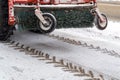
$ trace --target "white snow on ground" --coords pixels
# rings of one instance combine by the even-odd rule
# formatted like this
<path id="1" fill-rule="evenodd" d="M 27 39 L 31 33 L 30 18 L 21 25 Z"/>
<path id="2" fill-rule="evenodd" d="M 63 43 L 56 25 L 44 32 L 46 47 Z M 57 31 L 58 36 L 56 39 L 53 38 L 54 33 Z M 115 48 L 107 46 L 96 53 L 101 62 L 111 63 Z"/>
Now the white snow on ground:
<path id="1" fill-rule="evenodd" d="M 85 79 L 85 77 L 81 78 L 77 77 L 74 77 L 73 74 L 65 72 L 63 72 L 60 68 L 56 68 L 51 64 L 45 64 L 45 61 L 41 61 L 36 59 L 36 58 L 31 57 L 28 55 L 26 55 L 22 52 L 17 51 L 9 47 L 8 46 L 1 43 L 0 44 L 0 80 L 81 80 Z"/>
<path id="2" fill-rule="evenodd" d="M 79 40 L 85 42 L 89 43 L 90 44 L 94 44 L 96 46 L 101 46 L 102 48 L 106 48 L 106 47 L 111 50 L 116 50 L 114 51 L 120 52 L 120 43 L 119 45 L 120 39 L 120 23 L 118 22 L 109 21 L 108 26 L 105 30 L 98 30 L 95 26 L 94 28 L 76 29 L 72 28 L 74 29 L 59 29 L 54 32 L 55 34 L 59 34 L 59 35 L 68 37 L 72 39 L 78 40 L 79 42 Z M 110 47 L 112 46 L 114 45 L 114 47 Z"/>
<path id="3" fill-rule="evenodd" d="M 102 52 L 91 49 L 86 48 L 81 46 L 77 46 L 71 45 L 67 43 L 62 42 L 58 40 L 50 38 L 46 36 L 38 34 L 34 34 L 29 32 L 24 32 L 20 33 L 18 32 L 11 38 L 14 40 L 24 43 L 24 44 L 42 51 L 51 54 L 49 55 L 54 55 L 58 57 L 59 58 L 63 58 L 72 62 L 76 63 L 77 65 L 81 65 L 88 68 L 93 70 L 96 71 L 100 72 L 108 75 L 110 75 L 106 77 L 109 79 L 110 77 L 109 76 L 110 76 L 114 77 L 118 79 L 120 79 L 120 58 L 116 58 L 116 57 L 105 54 L 102 53 Z M 57 34 L 58 34 L 62 36 L 69 37 L 69 38 L 84 42 L 86 42 L 90 44 L 94 44 L 95 46 L 99 46 L 102 48 L 106 48 L 112 50 L 112 49 L 118 51 L 119 53 L 120 47 L 120 43 L 119 45 L 120 39 L 119 40 L 120 34 L 120 26 L 119 28 L 120 23 L 116 22 L 109 21 L 109 24 L 107 29 L 103 31 L 97 30 L 96 28 L 78 29 L 60 29 L 56 30 L 52 33 Z"/>

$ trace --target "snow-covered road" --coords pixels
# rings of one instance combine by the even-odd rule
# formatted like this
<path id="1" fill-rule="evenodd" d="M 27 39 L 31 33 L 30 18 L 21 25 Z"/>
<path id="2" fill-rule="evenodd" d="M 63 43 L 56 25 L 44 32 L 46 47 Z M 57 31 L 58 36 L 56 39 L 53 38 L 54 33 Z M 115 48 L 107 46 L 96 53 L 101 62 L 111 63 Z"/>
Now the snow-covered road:
<path id="1" fill-rule="evenodd" d="M 9 46 L 1 43 L 0 44 L 0 80 L 84 80 L 85 78 L 86 77 L 79 78 L 81 77 L 74 77 L 73 74 L 62 71 L 60 68 L 56 68 L 51 64 L 47 64 L 43 61 L 37 60 L 37 59 L 25 54 L 26 53 L 17 51 L 12 48 L 8 47 Z"/>
<path id="2" fill-rule="evenodd" d="M 21 32 L 16 32 L 14 36 L 10 39 L 15 40 L 36 49 L 41 50 L 44 52 L 48 53 L 48 54 L 57 56 L 58 58 L 62 58 L 77 64 L 77 65 L 81 65 L 89 69 L 91 69 L 97 72 L 98 72 L 109 75 L 107 77 L 111 76 L 116 78 L 119 79 L 120 79 L 120 58 L 117 58 L 113 56 L 108 55 L 98 51 L 90 49 L 80 46 L 71 45 L 55 39 L 50 38 L 50 37 L 38 34 L 34 34 L 30 32 L 25 32 L 19 33 Z M 86 42 L 89 44 L 93 44 L 100 47 L 105 48 L 119 52 L 120 48 L 120 43 L 119 45 L 120 39 L 120 28 L 119 26 L 120 24 L 116 22 L 109 21 L 109 24 L 107 29 L 103 31 L 99 31 L 95 28 L 89 29 L 59 29 L 54 31 L 53 34 L 58 34 L 62 36 L 71 38 L 72 39 L 79 40 L 85 42 Z"/>

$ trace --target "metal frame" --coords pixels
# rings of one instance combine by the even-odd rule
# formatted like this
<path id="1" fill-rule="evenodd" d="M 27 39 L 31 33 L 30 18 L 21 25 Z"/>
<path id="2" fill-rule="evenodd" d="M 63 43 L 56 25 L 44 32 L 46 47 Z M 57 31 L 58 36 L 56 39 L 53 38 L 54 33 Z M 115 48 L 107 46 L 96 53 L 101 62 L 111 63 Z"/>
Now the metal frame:
<path id="1" fill-rule="evenodd" d="M 42 15 L 41 8 L 54 9 L 77 9 L 85 7 L 92 7 L 91 12 L 93 12 L 102 20 L 100 21 L 104 21 L 104 20 L 98 8 L 97 7 L 96 0 L 93 0 L 88 3 L 78 4 L 60 4 L 54 5 L 56 4 L 51 4 L 47 5 L 47 4 L 44 5 L 40 4 L 40 0 L 37 0 L 37 3 L 35 4 L 30 4 L 32 5 L 26 4 L 17 4 L 13 2 L 15 1 L 11 0 L 7 0 L 9 1 L 8 6 L 9 4 L 9 17 L 8 24 L 10 25 L 14 25 L 15 23 L 14 8 L 35 8 L 35 14 L 39 19 L 42 23 L 46 25 L 47 23 Z"/>
<path id="2" fill-rule="evenodd" d="M 93 4 L 88 3 L 86 4 L 76 4 L 78 5 L 74 4 L 65 4 L 51 5 L 39 5 L 40 8 L 46 8 L 50 9 L 54 8 L 55 9 L 60 8 L 58 9 L 67 8 L 75 8 L 88 7 L 95 7 L 95 5 Z M 15 3 L 14 8 L 35 8 L 37 6 L 35 5 L 29 5 L 25 4 L 27 5 L 23 4 L 16 4 Z"/>

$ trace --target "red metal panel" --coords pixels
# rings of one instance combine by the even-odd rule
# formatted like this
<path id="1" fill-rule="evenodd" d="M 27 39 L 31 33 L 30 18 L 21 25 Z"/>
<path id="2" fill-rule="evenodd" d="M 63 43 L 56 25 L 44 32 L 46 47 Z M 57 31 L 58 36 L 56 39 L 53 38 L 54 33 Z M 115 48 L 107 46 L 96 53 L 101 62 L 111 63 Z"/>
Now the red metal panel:
<path id="1" fill-rule="evenodd" d="M 52 4 L 59 4 L 60 2 L 60 0 L 53 0 L 54 3 Z"/>
<path id="2" fill-rule="evenodd" d="M 87 3 L 91 1 L 92 0 L 83 0 Z"/>
<path id="3" fill-rule="evenodd" d="M 96 0 L 92 0 L 94 1 L 95 4 L 96 2 Z"/>
<path id="4" fill-rule="evenodd" d="M 51 0 L 40 0 L 40 4 L 50 4 L 51 2 Z"/>
<path id="5" fill-rule="evenodd" d="M 8 5 L 9 5 L 8 9 L 9 7 L 9 12 L 8 10 L 9 15 L 8 24 L 10 25 L 14 25 L 15 23 L 14 10 L 13 5 L 14 5 L 12 0 L 9 0 Z"/>
<path id="6" fill-rule="evenodd" d="M 14 3 L 37 3 L 37 0 L 14 0 Z M 40 0 L 40 4 L 50 4 L 52 2 L 49 0 Z"/>
<path id="7" fill-rule="evenodd" d="M 36 2 L 36 0 L 14 0 L 15 3 L 31 3 Z"/>

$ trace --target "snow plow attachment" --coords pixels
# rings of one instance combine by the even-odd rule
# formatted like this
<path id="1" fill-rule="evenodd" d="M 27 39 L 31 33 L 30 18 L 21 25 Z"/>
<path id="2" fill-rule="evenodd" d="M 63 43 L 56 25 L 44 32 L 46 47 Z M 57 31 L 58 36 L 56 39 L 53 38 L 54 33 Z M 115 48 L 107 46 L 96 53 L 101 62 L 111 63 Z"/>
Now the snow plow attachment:
<path id="1" fill-rule="evenodd" d="M 61 28 L 78 27 L 76 28 L 85 27 L 92 27 L 93 25 L 93 23 L 95 18 L 95 23 L 98 29 L 103 30 L 107 27 L 107 17 L 103 14 L 100 13 L 97 7 L 96 0 L 0 0 L 0 12 L 3 12 L 1 13 L 0 14 L 1 17 L 0 22 L 0 40 L 6 40 L 12 33 L 13 35 L 13 30 L 15 27 L 13 26 L 17 26 L 19 29 L 20 30 L 32 30 L 37 31 L 43 34 L 49 33 L 53 31 L 54 31 L 55 28 Z"/>
<path id="2" fill-rule="evenodd" d="M 53 23 L 56 21 L 55 26 L 54 24 L 54 28 L 69 28 L 73 27 L 76 28 L 80 28 L 84 27 L 83 28 L 87 26 L 88 27 L 92 27 L 93 25 L 93 23 L 95 23 L 96 27 L 101 30 L 104 30 L 107 26 L 108 20 L 107 22 L 107 17 L 103 14 L 100 13 L 97 7 L 96 1 L 94 0 L 85 0 L 81 1 L 81 0 L 77 2 L 77 1 L 72 2 L 71 0 L 64 0 L 66 1 L 59 0 L 59 2 L 57 2 L 57 0 L 53 2 L 51 2 L 49 3 L 49 0 L 48 1 L 48 3 L 45 4 L 43 1 L 40 6 L 40 3 L 38 6 L 43 13 L 51 13 L 49 14 L 54 15 L 54 18 L 52 19 L 55 19 Z M 35 15 L 34 16 L 34 12 L 33 12 L 35 7 L 37 6 L 35 5 L 21 5 L 17 4 L 15 5 L 14 6 L 16 10 L 16 17 L 17 15 L 19 19 L 19 23 L 18 23 L 20 27 L 20 29 L 28 29 L 33 30 L 33 29 L 37 31 L 39 30 L 37 28 L 41 29 L 40 28 L 40 26 L 38 22 L 37 24 L 38 18 L 37 19 Z M 26 20 L 23 19 L 22 16 L 26 16 L 27 20 L 29 20 L 30 24 L 26 24 Z M 43 33 L 49 33 L 53 31 L 54 29 L 53 30 L 45 31 L 43 31 Z M 32 20 L 30 19 L 32 16 Z M 46 28 L 44 25 L 44 29 Z M 36 26 L 38 27 L 33 27 Z M 34 17 L 34 21 L 33 19 Z M 25 10 L 26 9 L 28 10 Z M 20 13 L 22 14 L 19 14 Z M 39 31 L 41 32 L 40 30 Z"/>

